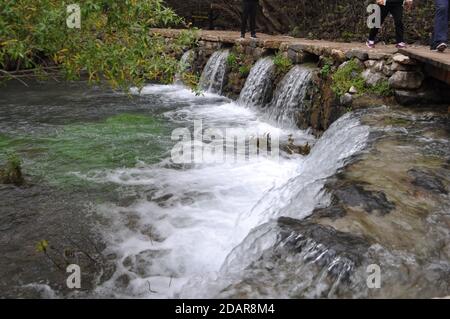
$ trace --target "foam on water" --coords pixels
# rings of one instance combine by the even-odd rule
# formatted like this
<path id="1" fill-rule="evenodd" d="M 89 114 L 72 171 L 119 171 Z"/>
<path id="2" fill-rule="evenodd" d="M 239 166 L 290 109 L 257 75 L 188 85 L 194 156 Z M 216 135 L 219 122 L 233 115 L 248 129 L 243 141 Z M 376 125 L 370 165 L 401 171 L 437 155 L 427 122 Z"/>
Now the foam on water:
<path id="1" fill-rule="evenodd" d="M 97 208 L 110 223 L 105 230 L 105 237 L 110 244 L 106 252 L 117 257 L 117 269 L 112 278 L 95 291 L 101 295 L 144 297 L 194 297 L 200 291 L 184 288 L 201 285 L 204 298 L 215 291 L 208 288 L 217 284 L 221 268 L 229 253 L 242 242 L 252 229 L 266 221 L 279 215 L 295 215 L 297 207 L 291 206 L 296 200 L 301 207 L 298 217 L 309 212 L 321 200 L 320 191 L 324 179 L 342 165 L 345 158 L 358 151 L 364 143 L 366 129 L 348 116 L 336 123 L 329 133 L 325 134 L 311 154 L 306 158 L 283 156 L 276 158 L 262 156 L 245 160 L 178 166 L 171 163 L 169 158 L 156 165 L 142 165 L 136 168 L 101 171 L 86 177 L 98 183 L 115 183 L 137 198 L 130 205 L 104 204 Z M 226 128 L 238 135 L 254 135 L 266 133 L 285 135 L 294 132 L 276 127 L 260 120 L 260 113 L 226 100 L 218 102 L 215 95 L 198 97 L 178 86 L 150 86 L 143 89 L 141 94 L 154 94 L 168 96 L 173 100 L 189 98 L 189 106 L 168 112 L 164 115 L 171 121 L 190 127 L 192 121 L 202 119 L 204 127 Z M 297 137 L 313 142 L 313 138 L 305 132 L 296 131 Z M 204 100 L 198 106 L 195 99 Z M 345 129 L 343 134 L 336 134 L 341 129 Z"/>

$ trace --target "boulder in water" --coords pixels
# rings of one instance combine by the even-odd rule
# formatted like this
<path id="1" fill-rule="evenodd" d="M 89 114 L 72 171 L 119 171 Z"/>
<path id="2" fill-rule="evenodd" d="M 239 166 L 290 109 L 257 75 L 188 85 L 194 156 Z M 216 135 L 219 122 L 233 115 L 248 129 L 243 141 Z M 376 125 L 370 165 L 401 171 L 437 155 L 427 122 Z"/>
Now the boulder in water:
<path id="1" fill-rule="evenodd" d="M 23 185 L 24 181 L 21 170 L 21 163 L 20 159 L 16 156 L 10 156 L 5 166 L 5 168 L 1 169 L 0 170 L 0 183 L 3 184 L 13 184 L 17 186 Z"/>

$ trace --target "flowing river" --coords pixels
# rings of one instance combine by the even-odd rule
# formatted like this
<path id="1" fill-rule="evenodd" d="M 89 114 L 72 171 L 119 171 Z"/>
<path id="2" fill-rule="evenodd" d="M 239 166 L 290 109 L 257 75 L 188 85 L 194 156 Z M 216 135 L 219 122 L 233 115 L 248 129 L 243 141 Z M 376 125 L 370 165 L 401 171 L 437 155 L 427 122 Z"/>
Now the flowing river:
<path id="1" fill-rule="evenodd" d="M 2 161 L 12 150 L 21 156 L 27 184 L 21 187 L 0 185 L 1 206 L 0 211 L 0 297 L 43 297 L 201 298 L 222 297 L 363 297 L 372 295 L 363 278 L 367 264 L 380 263 L 388 272 L 388 288 L 376 296 L 436 296 L 449 294 L 449 229 L 441 226 L 449 221 L 448 176 L 449 155 L 448 128 L 443 116 L 433 113 L 418 113 L 381 107 L 370 111 L 349 112 L 338 120 L 319 138 L 294 127 L 291 112 L 302 105 L 310 73 L 307 67 L 295 66 L 281 83 L 267 107 L 261 107 L 273 69 L 270 59 L 263 59 L 254 67 L 239 100 L 235 102 L 216 94 L 220 93 L 227 51 L 220 51 L 213 57 L 202 78 L 202 86 L 210 91 L 198 96 L 181 85 L 149 85 L 128 95 L 78 83 L 67 84 L 35 83 L 28 89 L 12 83 L 0 90 L 0 144 Z M 298 145 L 308 143 L 313 146 L 310 155 L 287 154 L 281 146 L 278 156 L 260 155 L 223 160 L 221 152 L 203 154 L 209 161 L 173 162 L 173 150 L 176 145 L 192 146 L 192 140 L 180 140 L 176 129 L 186 129 L 192 136 L 210 128 L 242 139 L 270 136 L 284 146 L 291 137 Z M 362 189 L 332 184 L 353 166 L 362 165 L 355 179 L 384 173 L 393 160 L 389 157 L 403 147 L 418 147 L 415 141 L 406 141 L 406 125 L 411 135 L 427 140 L 428 154 L 414 157 L 411 151 L 405 161 L 421 168 L 409 174 L 420 177 L 421 172 L 432 169 L 439 181 L 428 181 L 427 187 L 441 188 L 439 194 L 414 202 L 407 198 L 415 190 L 392 187 L 387 199 L 365 184 Z M 440 243 L 441 255 L 433 255 L 434 246 L 407 247 L 389 239 L 369 238 L 367 225 L 387 210 L 396 211 L 400 202 L 410 206 L 407 218 L 392 212 L 378 226 L 387 229 L 402 236 L 420 224 L 421 231 L 431 235 L 427 240 Z M 83 289 L 74 292 L 64 287 L 66 274 L 55 268 L 61 258 L 72 258 L 84 267 Z M 338 197 L 347 211 L 342 219 L 328 218 L 323 211 L 335 209 Z M 373 202 L 375 214 L 363 218 L 347 207 L 360 207 Z M 48 240 L 50 258 L 36 251 L 36 243 Z M 411 278 L 400 274 L 399 267 L 413 268 Z M 307 224 L 318 210 L 326 219 Z M 376 153 L 371 151 L 380 140 L 387 141 Z M 403 181 L 405 177 L 393 169 L 392 178 Z M 424 275 L 419 264 L 434 270 Z M 432 289 L 433 280 L 440 280 L 443 284 Z M 418 283 L 414 292 L 407 289 L 414 281 Z M 73 257 L 67 249 L 77 251 Z M 420 156 L 433 158 L 420 161 Z"/>

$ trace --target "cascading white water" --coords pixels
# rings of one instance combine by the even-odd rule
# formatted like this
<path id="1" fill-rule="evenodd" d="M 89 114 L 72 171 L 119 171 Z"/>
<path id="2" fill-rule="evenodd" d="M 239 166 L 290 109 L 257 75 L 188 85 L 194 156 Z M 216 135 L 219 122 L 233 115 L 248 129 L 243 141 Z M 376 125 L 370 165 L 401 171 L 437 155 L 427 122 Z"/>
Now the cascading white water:
<path id="1" fill-rule="evenodd" d="M 272 57 L 266 57 L 257 61 L 257 62 L 252 68 L 250 73 L 240 94 L 239 98 L 238 103 L 244 106 L 263 106 L 267 101 L 270 94 L 270 90 L 272 87 L 275 68 Z"/>
<path id="2" fill-rule="evenodd" d="M 213 297 L 223 285 L 220 271 L 233 257 L 226 257 L 237 247 L 242 247 L 241 243 L 254 228 L 272 218 L 284 215 L 303 218 L 323 199 L 320 192 L 326 177 L 331 175 L 343 164 L 345 159 L 361 149 L 367 135 L 367 128 L 359 124 L 357 119 L 347 116 L 335 123 L 332 129 L 322 137 L 317 146 L 308 157 L 284 158 L 261 157 L 235 162 L 200 163 L 183 168 L 171 165 L 169 159 L 155 165 L 142 165 L 141 167 L 100 172 L 96 175 L 90 175 L 89 179 L 98 183 L 114 183 L 122 186 L 125 192 L 140 194 L 131 205 L 124 207 L 113 204 L 101 205 L 98 209 L 112 223 L 105 234 L 110 244 L 106 252 L 117 256 L 116 272 L 113 277 L 96 291 L 99 295 L 112 294 L 116 296 L 171 297 Z M 240 135 L 258 134 L 262 132 L 279 133 L 280 129 L 258 120 L 256 111 L 230 102 L 217 102 L 214 96 L 197 97 L 186 89 L 173 94 L 174 87 L 159 87 L 154 92 L 173 101 L 189 101 L 189 106 L 165 113 L 168 119 L 184 119 L 186 125 L 194 120 L 202 119 L 205 126 L 227 128 Z M 141 91 L 152 94 L 152 88 Z M 244 266 L 244 259 L 241 264 L 232 267 Z"/>
<path id="3" fill-rule="evenodd" d="M 182 56 L 179 62 L 179 64 L 177 72 L 174 77 L 174 83 L 177 84 L 183 84 L 182 78 L 182 74 L 188 70 L 191 66 L 193 62 L 194 58 L 194 51 L 192 50 L 187 50 Z"/>
<path id="4" fill-rule="evenodd" d="M 239 280 L 247 266 L 256 261 L 266 249 L 270 249 L 276 243 L 277 231 L 274 225 L 269 222 L 281 217 L 289 217 L 297 219 L 305 219 L 317 206 L 326 206 L 330 203 L 328 196 L 322 191 L 327 178 L 331 176 L 348 161 L 352 155 L 358 153 L 365 147 L 370 131 L 369 127 L 360 124 L 358 118 L 348 113 L 335 122 L 331 126 L 318 141 L 312 151 L 307 157 L 296 160 L 296 166 L 288 178 L 284 179 L 280 186 L 275 185 L 260 195 L 255 205 L 250 209 L 241 212 L 236 220 L 236 228 L 248 230 L 250 234 L 244 239 L 229 253 L 221 266 L 220 272 L 209 278 L 196 278 L 187 283 L 182 292 L 182 296 L 187 297 L 205 298 L 215 296 L 231 283 Z M 280 291 L 273 291 L 274 295 L 267 295 L 272 298 L 280 297 Z M 204 288 L 195 290 L 194 287 L 200 286 Z"/>
<path id="5" fill-rule="evenodd" d="M 296 127 L 295 113 L 303 108 L 307 91 L 311 77 L 311 69 L 305 66 L 300 65 L 296 65 L 289 71 L 278 85 L 274 95 L 273 99 L 268 107 L 267 114 L 268 119 L 284 127 Z"/>
<path id="6" fill-rule="evenodd" d="M 248 234 L 259 226 L 281 216 L 288 216 L 300 219 L 308 215 L 319 204 L 328 199 L 321 193 L 325 180 L 344 164 L 346 159 L 362 149 L 367 139 L 368 128 L 359 124 L 357 119 L 347 115 L 335 122 L 321 138 L 308 156 L 252 157 L 235 161 L 198 162 L 184 166 L 172 165 L 170 157 L 155 165 L 144 165 L 134 168 L 99 172 L 85 177 L 97 183 L 111 183 L 119 185 L 127 192 L 136 194 L 136 200 L 130 205 L 105 204 L 97 208 L 111 223 L 105 234 L 110 244 L 106 252 L 116 256 L 116 270 L 112 278 L 95 291 L 100 295 L 156 297 L 214 297 L 228 283 L 230 274 L 236 275 L 261 248 L 270 246 L 272 242 L 263 238 L 263 243 Z M 254 66 L 238 103 L 217 99 L 216 95 L 197 96 L 188 90 L 175 86 L 150 86 L 143 89 L 140 94 L 154 94 L 164 103 L 177 105 L 181 102 L 186 106 L 164 113 L 169 121 L 192 128 L 191 122 L 202 120 L 204 128 L 224 128 L 236 136 L 252 136 L 266 134 L 277 136 L 291 134 L 293 128 L 285 126 L 295 109 L 301 108 L 310 76 L 310 69 L 296 65 L 282 81 L 269 108 L 246 108 L 247 105 L 261 105 L 271 84 L 273 73 L 272 58 L 263 58 Z M 209 60 L 202 77 L 202 87 L 211 92 L 220 92 L 225 72 L 228 51 L 217 51 Z M 312 140 L 311 135 L 296 129 L 297 139 Z M 281 128 L 264 121 L 266 109 L 270 109 L 270 123 L 281 123 Z"/>
<path id="7" fill-rule="evenodd" d="M 221 50 L 213 53 L 209 59 L 202 73 L 200 80 L 200 86 L 203 90 L 212 93 L 221 94 L 226 72 L 227 64 L 227 59 L 229 54 L 229 50 Z"/>

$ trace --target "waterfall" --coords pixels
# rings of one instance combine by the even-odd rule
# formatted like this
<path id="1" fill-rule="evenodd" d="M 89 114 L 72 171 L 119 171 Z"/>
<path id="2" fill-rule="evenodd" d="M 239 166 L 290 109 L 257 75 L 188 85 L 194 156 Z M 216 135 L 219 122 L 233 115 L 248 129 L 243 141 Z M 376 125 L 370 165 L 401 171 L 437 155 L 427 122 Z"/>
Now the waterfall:
<path id="1" fill-rule="evenodd" d="M 192 66 L 192 65 L 194 58 L 194 51 L 192 50 L 187 50 L 182 56 L 179 62 L 178 69 L 178 70 L 174 77 L 174 83 L 177 84 L 182 84 L 183 82 L 182 76 L 184 72 L 188 71 Z"/>
<path id="2" fill-rule="evenodd" d="M 340 286 L 341 280 L 351 275 L 357 266 L 351 258 L 347 258 L 344 248 L 337 250 L 329 249 L 316 241 L 321 239 L 319 233 L 334 239 L 334 232 L 320 226 L 311 226 L 301 223 L 316 207 L 328 204 L 331 199 L 323 190 L 327 179 L 348 163 L 352 156 L 362 151 L 366 146 L 370 131 L 369 127 L 361 124 L 358 115 L 348 113 L 336 121 L 332 125 L 317 142 L 310 155 L 298 161 L 298 167 L 282 185 L 273 187 L 261 194 L 257 203 L 248 211 L 241 211 L 236 223 L 236 227 L 248 230 L 248 235 L 239 242 L 229 253 L 222 264 L 217 280 L 192 281 L 185 286 L 181 296 L 200 298 L 211 296 L 222 298 L 231 298 L 247 292 L 250 298 L 273 297 L 291 298 L 296 296 L 317 297 L 326 292 L 332 296 L 336 287 Z M 348 250 L 359 249 L 363 243 L 340 234 L 339 243 Z M 192 295 L 192 289 L 202 283 L 205 287 Z M 307 263 L 313 257 L 318 260 L 318 271 L 313 264 Z M 295 280 L 300 273 L 301 280 Z M 333 269 L 329 274 L 325 269 Z M 329 240 L 330 245 L 335 242 Z"/>
<path id="3" fill-rule="evenodd" d="M 213 53 L 206 65 L 202 73 L 200 80 L 200 86 L 203 90 L 208 92 L 220 94 L 221 93 L 225 77 L 227 65 L 227 59 L 229 52 L 228 50 L 221 50 Z"/>
<path id="4" fill-rule="evenodd" d="M 296 127 L 295 113 L 303 109 L 307 90 L 311 77 L 311 69 L 305 66 L 297 65 L 292 68 L 285 76 L 279 84 L 274 95 L 273 99 L 270 103 L 268 111 L 268 119 L 275 122 L 279 125 L 290 127 Z"/>
<path id="5" fill-rule="evenodd" d="M 270 90 L 272 86 L 275 68 L 272 57 L 266 57 L 261 59 L 253 66 L 249 75 L 242 90 L 239 98 L 238 103 L 245 106 L 261 106 L 268 102 L 268 98 L 270 98 Z"/>

